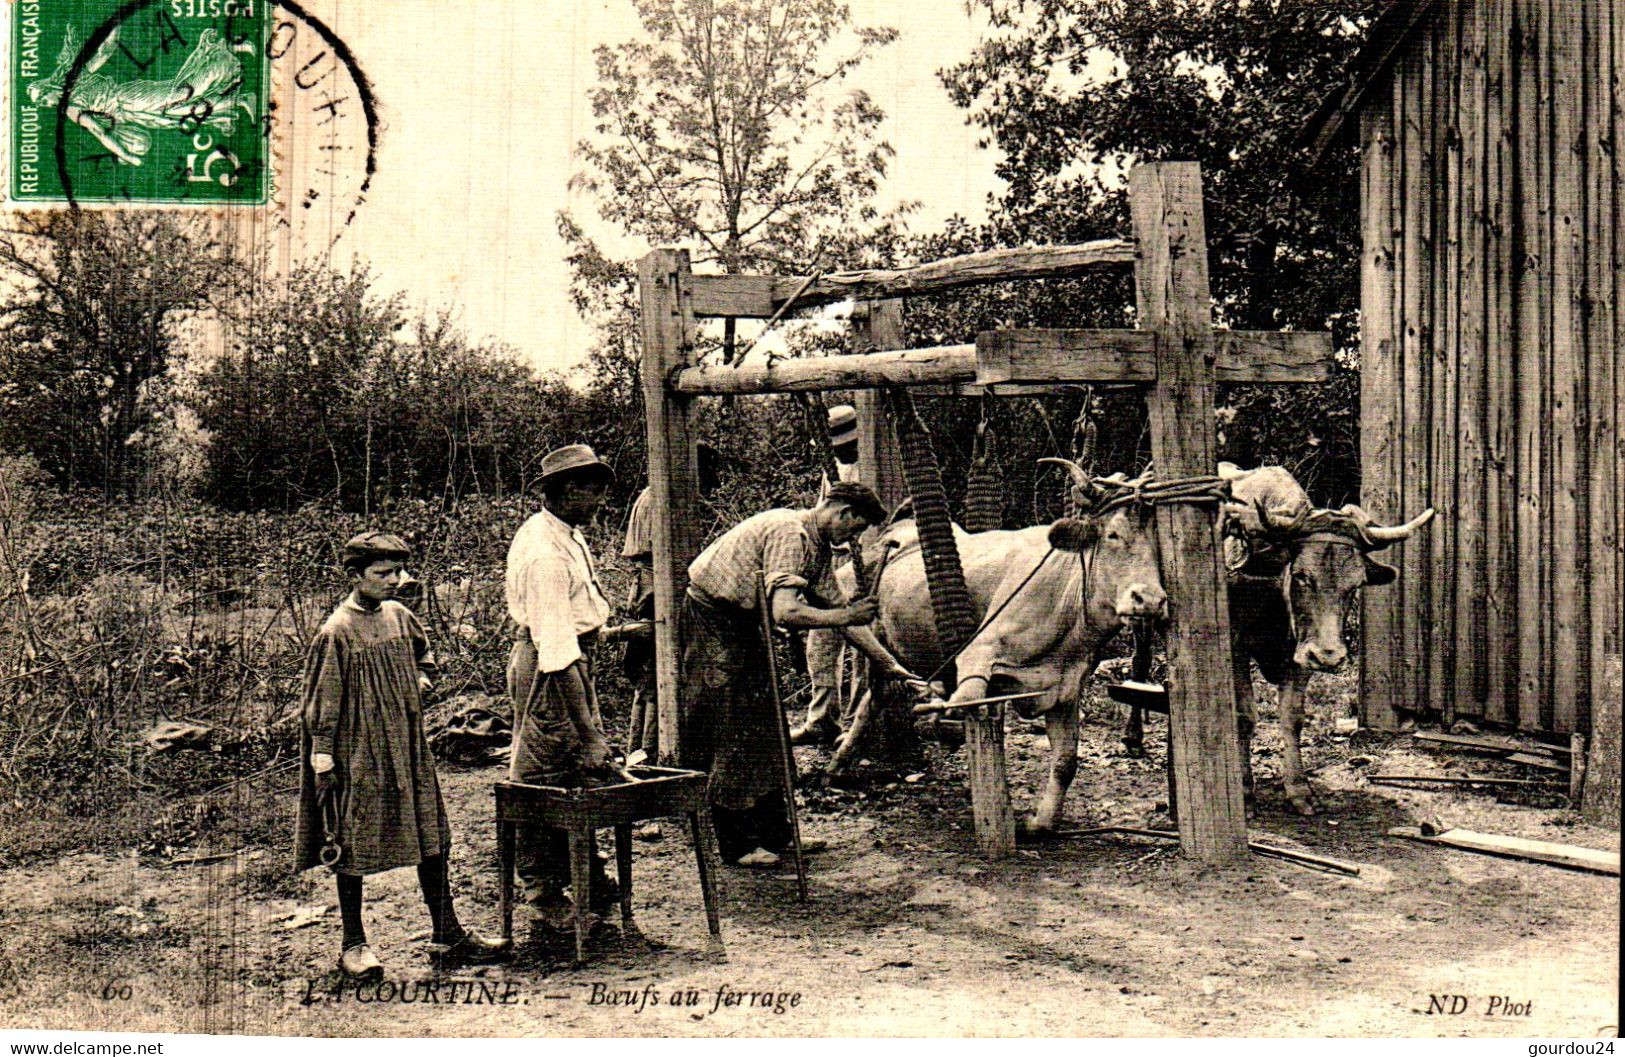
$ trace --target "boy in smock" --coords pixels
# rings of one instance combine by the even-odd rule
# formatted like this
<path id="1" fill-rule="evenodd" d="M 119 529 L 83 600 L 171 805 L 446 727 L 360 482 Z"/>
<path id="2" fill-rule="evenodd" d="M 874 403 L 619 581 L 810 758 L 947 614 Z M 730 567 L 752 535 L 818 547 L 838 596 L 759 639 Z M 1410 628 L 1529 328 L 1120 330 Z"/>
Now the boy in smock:
<path id="1" fill-rule="evenodd" d="M 309 648 L 305 670 L 301 791 L 295 849 L 300 870 L 323 864 L 323 844 L 338 847 L 338 857 L 326 856 L 336 878 L 343 933 L 339 969 L 353 977 L 380 978 L 383 968 L 367 942 L 361 912 L 364 875 L 415 865 L 433 925 L 434 954 L 442 967 L 493 962 L 507 954 L 508 941 L 489 940 L 462 927 L 453 908 L 447 869 L 450 832 L 422 719 L 422 696 L 436 667 L 425 632 L 412 611 L 392 598 L 404 578 L 409 549 L 397 536 L 368 531 L 345 543 L 343 563 L 354 589 L 326 620 Z"/>

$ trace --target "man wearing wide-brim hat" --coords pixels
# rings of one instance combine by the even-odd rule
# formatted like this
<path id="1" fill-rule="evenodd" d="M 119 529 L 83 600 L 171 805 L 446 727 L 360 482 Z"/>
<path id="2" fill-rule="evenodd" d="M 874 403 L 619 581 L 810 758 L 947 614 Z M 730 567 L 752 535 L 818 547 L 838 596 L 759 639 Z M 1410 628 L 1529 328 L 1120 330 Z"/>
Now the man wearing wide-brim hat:
<path id="1" fill-rule="evenodd" d="M 600 716 L 588 645 L 598 637 L 611 611 L 581 529 L 589 523 L 601 505 L 615 474 L 586 444 L 572 444 L 546 454 L 532 490 L 540 492 L 543 505 L 518 531 L 508 553 L 505 587 L 509 616 L 523 629 L 510 654 L 507 685 L 514 704 L 514 738 L 510 768 L 511 781 L 575 788 L 614 777 L 618 772 Z M 529 899 L 538 906 L 559 905 L 569 875 L 567 841 L 562 830 L 522 829 L 517 873 Z M 602 907 L 619 896 L 597 865 L 592 882 L 591 905 Z"/>

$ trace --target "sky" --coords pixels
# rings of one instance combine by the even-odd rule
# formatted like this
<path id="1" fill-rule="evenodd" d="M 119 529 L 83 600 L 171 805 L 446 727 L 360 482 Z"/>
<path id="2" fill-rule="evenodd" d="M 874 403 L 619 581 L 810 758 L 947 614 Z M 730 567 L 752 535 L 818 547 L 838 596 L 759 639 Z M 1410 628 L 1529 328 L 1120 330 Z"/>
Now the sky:
<path id="1" fill-rule="evenodd" d="M 576 144 L 593 130 L 585 92 L 595 82 L 592 49 L 639 33 L 630 0 L 458 0 L 392 0 L 382 3 L 329 0 L 326 17 L 373 83 L 384 124 L 378 150 L 378 172 L 366 203 L 335 245 L 339 261 L 351 253 L 370 261 L 382 288 L 403 291 L 415 305 L 454 308 L 467 334 L 507 342 L 539 369 L 568 369 L 583 358 L 592 337 L 569 303 L 565 247 L 555 232 L 555 214 L 567 208 L 595 234 L 607 234 L 588 199 L 567 189 L 577 164 Z M 975 148 L 978 132 L 951 103 L 934 72 L 968 56 L 978 36 L 978 21 L 956 0 L 849 0 L 857 24 L 895 26 L 901 37 L 852 77 L 888 114 L 882 134 L 897 151 L 880 204 L 918 200 L 912 226 L 926 231 L 955 213 L 978 219 L 985 216 L 987 195 L 998 188 L 992 153 Z"/>

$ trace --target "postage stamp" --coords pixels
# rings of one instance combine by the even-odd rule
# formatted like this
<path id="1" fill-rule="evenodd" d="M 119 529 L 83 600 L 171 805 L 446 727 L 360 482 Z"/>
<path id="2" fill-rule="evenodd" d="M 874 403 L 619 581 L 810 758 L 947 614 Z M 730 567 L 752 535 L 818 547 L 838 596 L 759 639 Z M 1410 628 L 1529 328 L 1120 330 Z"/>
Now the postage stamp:
<path id="1" fill-rule="evenodd" d="M 270 0 L 20 0 L 11 6 L 9 83 L 10 199 L 19 202 L 117 202 L 208 205 L 265 203 L 271 183 L 268 38 L 272 17 Z"/>

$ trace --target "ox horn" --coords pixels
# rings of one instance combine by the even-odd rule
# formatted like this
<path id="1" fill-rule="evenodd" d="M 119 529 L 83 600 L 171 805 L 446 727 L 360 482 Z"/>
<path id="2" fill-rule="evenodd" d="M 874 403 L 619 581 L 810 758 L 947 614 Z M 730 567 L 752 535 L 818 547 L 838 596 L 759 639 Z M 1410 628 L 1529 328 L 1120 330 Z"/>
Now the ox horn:
<path id="1" fill-rule="evenodd" d="M 1084 507 L 1094 505 L 1101 493 L 1100 487 L 1094 483 L 1087 472 L 1075 462 L 1064 458 L 1046 457 L 1038 460 L 1038 464 L 1051 463 L 1065 467 L 1071 478 L 1075 501 Z"/>
<path id="2" fill-rule="evenodd" d="M 1433 519 L 1435 511 L 1429 508 L 1415 518 L 1401 525 L 1390 527 L 1373 524 L 1365 528 L 1365 536 L 1374 544 L 1385 546 L 1405 540 Z"/>
<path id="3" fill-rule="evenodd" d="M 1344 508 L 1344 512 L 1353 517 L 1360 526 L 1361 533 L 1371 549 L 1381 549 L 1408 538 L 1431 521 L 1435 514 L 1434 508 L 1428 508 L 1416 517 L 1405 523 L 1397 526 L 1384 526 L 1376 523 L 1369 513 L 1357 506 L 1351 505 Z"/>

